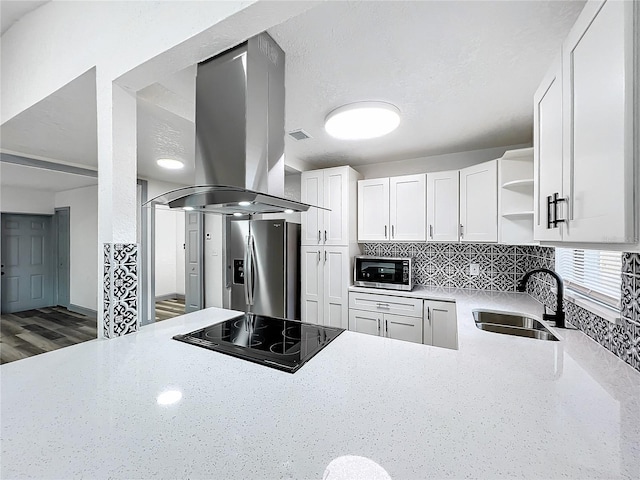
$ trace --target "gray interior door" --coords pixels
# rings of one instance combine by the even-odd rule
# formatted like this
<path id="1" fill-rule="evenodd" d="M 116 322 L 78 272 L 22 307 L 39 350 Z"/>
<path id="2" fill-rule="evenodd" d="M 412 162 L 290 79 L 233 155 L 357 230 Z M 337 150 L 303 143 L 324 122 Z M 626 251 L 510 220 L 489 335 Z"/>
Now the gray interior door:
<path id="1" fill-rule="evenodd" d="M 53 249 L 52 221 L 50 216 L 6 214 L 2 214 L 1 218 L 2 230 L 2 250 L 1 254 L 2 262 L 2 292 L 1 307 L 2 313 L 9 313 L 51 306 L 54 300 Z"/>
<path id="2" fill-rule="evenodd" d="M 185 309 L 185 313 L 189 313 L 195 311 L 200 310 L 204 307 L 203 290 L 203 214 L 199 212 L 185 212 Z"/>
<path id="3" fill-rule="evenodd" d="M 56 279 L 57 305 L 63 306 L 68 309 L 70 302 L 70 207 L 65 207 L 56 209 L 54 218 L 55 222 L 57 255 L 57 260 Z"/>

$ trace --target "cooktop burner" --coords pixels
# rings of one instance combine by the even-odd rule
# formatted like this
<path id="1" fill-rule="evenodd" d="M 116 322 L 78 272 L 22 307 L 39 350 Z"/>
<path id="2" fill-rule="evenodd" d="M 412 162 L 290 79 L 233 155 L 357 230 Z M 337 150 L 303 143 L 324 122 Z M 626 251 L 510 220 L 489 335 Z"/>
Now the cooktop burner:
<path id="1" fill-rule="evenodd" d="M 345 330 L 342 329 L 247 313 L 223 322 L 211 325 L 187 334 L 173 336 L 174 339 L 259 363 L 278 369 L 293 373 Z"/>

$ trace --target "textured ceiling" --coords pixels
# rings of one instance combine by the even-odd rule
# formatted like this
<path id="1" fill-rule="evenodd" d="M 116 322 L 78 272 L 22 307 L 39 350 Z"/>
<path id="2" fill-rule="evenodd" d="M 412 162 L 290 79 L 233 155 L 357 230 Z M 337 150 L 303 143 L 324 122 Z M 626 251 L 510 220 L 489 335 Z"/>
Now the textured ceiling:
<path id="1" fill-rule="evenodd" d="M 59 192 L 92 185 L 97 185 L 98 181 L 97 178 L 26 166 L 2 162 L 0 164 L 0 177 L 1 181 L 0 185 L 27 189 L 40 190 L 55 192 Z"/>
<path id="2" fill-rule="evenodd" d="M 314 138 L 302 141 L 286 138 L 286 154 L 318 166 L 371 163 L 532 142 L 532 104 L 533 93 L 585 2 L 536 1 L 438 2 L 401 2 L 327 2 L 269 30 L 286 54 L 286 131 L 302 128 Z M 334 140 L 324 132 L 324 117 L 337 106 L 361 100 L 382 100 L 397 105 L 402 112 L 401 126 L 394 132 L 379 139 L 361 141 Z"/>
<path id="3" fill-rule="evenodd" d="M 92 69 L 74 80 L 35 105 L 9 120 L 0 126 L 1 147 L 3 151 L 15 152 L 30 157 L 48 159 L 65 163 L 91 167 L 97 170 L 97 134 L 95 70 Z"/>
<path id="4" fill-rule="evenodd" d="M 4 34 L 12 25 L 22 17 L 31 11 L 47 3 L 50 0 L 41 1 L 19 0 L 20 1 L 10 0 L 2 0 L 0 3 L 0 16 L 1 30 L 0 34 Z"/>
<path id="5" fill-rule="evenodd" d="M 532 95 L 584 3 L 555 1 L 399 2 L 326 2 L 268 31 L 286 52 L 286 131 L 302 128 L 313 137 L 299 142 L 286 137 L 286 158 L 304 160 L 314 167 L 365 164 L 532 142 Z M 1 126 L 2 150 L 97 168 L 95 89 L 95 74 L 92 70 Z M 177 183 L 191 183 L 193 174 L 194 126 L 194 67 L 168 77 L 138 92 L 138 168 L 140 176 Z M 403 113 L 399 129 L 383 138 L 364 141 L 338 141 L 324 133 L 323 119 L 335 107 L 360 100 L 383 100 L 397 105 Z M 177 172 L 162 170 L 154 164 L 159 156 L 183 158 L 188 168 Z"/>

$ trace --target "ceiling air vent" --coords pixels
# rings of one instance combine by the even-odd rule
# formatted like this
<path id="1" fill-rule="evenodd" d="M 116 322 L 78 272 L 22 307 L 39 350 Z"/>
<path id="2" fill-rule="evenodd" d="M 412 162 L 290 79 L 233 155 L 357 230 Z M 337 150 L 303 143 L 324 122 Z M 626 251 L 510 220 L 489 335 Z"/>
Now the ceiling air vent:
<path id="1" fill-rule="evenodd" d="M 302 129 L 297 129 L 299 130 L 294 130 L 287 133 L 292 137 L 297 140 L 304 140 L 312 137 Z"/>

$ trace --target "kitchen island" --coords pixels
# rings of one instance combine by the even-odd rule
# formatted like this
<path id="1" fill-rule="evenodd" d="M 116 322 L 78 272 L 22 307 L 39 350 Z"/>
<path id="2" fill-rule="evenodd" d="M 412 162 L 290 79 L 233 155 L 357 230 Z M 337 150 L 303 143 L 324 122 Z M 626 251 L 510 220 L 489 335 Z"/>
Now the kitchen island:
<path id="1" fill-rule="evenodd" d="M 239 312 L 212 308 L 143 327 L 138 333 L 111 340 L 95 340 L 1 366 L 2 478 L 106 478 L 321 479 L 331 461 L 351 455 L 372 460 L 394 480 L 434 478 L 638 478 L 640 471 L 640 374 L 577 330 L 553 330 L 562 339 L 558 343 L 503 335 L 477 330 L 471 313 L 474 307 L 523 312 L 541 316 L 541 305 L 526 294 L 452 291 L 430 297 L 457 301 L 459 350 L 451 350 L 345 331 L 294 375 L 173 340 L 173 336 L 233 317 Z"/>

